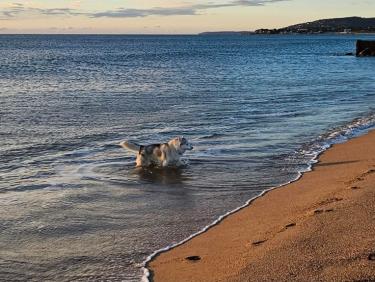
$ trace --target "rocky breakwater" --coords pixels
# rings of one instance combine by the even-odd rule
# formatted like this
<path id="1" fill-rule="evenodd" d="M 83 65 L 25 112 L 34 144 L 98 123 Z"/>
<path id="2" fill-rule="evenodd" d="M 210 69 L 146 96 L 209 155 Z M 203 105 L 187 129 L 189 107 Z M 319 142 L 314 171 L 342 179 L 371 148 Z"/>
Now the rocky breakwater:
<path id="1" fill-rule="evenodd" d="M 356 52 L 356 56 L 360 57 L 369 56 L 375 56 L 375 41 L 370 41 L 358 40 L 356 45 L 357 49 Z"/>

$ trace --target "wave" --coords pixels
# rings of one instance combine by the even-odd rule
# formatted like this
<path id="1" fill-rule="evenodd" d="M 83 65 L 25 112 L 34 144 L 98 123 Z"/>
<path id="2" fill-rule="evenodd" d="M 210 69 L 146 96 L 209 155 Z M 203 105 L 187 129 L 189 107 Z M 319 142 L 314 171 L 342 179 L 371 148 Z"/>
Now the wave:
<path id="1" fill-rule="evenodd" d="M 198 139 L 212 139 L 221 137 L 225 136 L 225 134 L 215 133 L 212 134 L 203 136 Z"/>

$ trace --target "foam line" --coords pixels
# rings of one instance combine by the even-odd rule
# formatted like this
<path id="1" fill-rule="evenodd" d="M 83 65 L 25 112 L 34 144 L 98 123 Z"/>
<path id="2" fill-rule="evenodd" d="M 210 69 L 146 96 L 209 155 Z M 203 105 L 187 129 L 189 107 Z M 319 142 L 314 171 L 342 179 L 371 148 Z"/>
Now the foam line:
<path id="1" fill-rule="evenodd" d="M 141 279 L 142 282 L 150 282 L 150 271 L 147 267 L 150 261 L 160 254 L 183 244 L 195 237 L 205 232 L 212 227 L 216 225 L 229 216 L 249 206 L 253 201 L 271 191 L 282 187 L 299 180 L 305 172 L 312 171 L 313 167 L 318 161 L 320 154 L 329 149 L 332 145 L 345 142 L 352 138 L 365 134 L 375 127 L 375 113 L 366 118 L 356 120 L 341 128 L 331 131 L 324 144 L 320 144 L 319 148 L 313 152 L 311 160 L 307 162 L 307 169 L 299 171 L 297 177 L 287 182 L 263 191 L 258 195 L 250 199 L 243 205 L 222 215 L 210 224 L 206 226 L 199 231 L 191 235 L 185 239 L 175 244 L 173 244 L 155 251 L 150 255 L 146 259 L 142 264 L 142 269 L 143 275 Z"/>

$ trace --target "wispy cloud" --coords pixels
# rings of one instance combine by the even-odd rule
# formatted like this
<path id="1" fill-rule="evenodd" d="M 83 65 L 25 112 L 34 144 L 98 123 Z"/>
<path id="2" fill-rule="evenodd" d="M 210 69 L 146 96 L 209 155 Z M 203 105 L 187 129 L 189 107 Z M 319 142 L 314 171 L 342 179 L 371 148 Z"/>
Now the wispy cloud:
<path id="1" fill-rule="evenodd" d="M 189 7 L 171 8 L 161 8 L 155 7 L 157 8 L 145 9 L 132 9 L 122 8 L 103 12 L 93 13 L 88 16 L 95 18 L 105 17 L 116 18 L 126 18 L 141 17 L 145 17 L 153 15 L 163 16 L 182 15 L 196 15 L 196 10 Z"/>
<path id="2" fill-rule="evenodd" d="M 96 18 L 102 17 L 123 18 L 137 17 L 158 16 L 165 16 L 188 15 L 196 15 L 205 10 L 217 8 L 233 7 L 238 6 L 263 6 L 267 4 L 278 2 L 288 1 L 290 0 L 237 0 L 226 3 L 213 3 L 213 2 L 205 4 L 196 4 L 179 7 L 172 8 L 158 7 L 147 9 L 132 9 L 122 8 L 103 12 L 93 13 L 88 16 Z"/>
<path id="3" fill-rule="evenodd" d="M 86 14 L 77 10 L 69 8 L 42 8 L 28 7 L 25 5 L 21 3 L 12 3 L 9 7 L 1 9 L 0 12 L 0 19 L 8 19 L 15 18 L 22 15 L 59 15 L 72 16 Z"/>
<path id="4" fill-rule="evenodd" d="M 12 3 L 10 7 L 4 8 L 0 11 L 0 19 L 10 19 L 28 15 L 63 16 L 86 16 L 92 18 L 101 18 L 105 17 L 110 18 L 133 18 L 137 17 L 160 16 L 196 15 L 201 13 L 203 11 L 216 8 L 220 8 L 242 6 L 262 6 L 277 2 L 290 1 L 288 0 L 233 0 L 226 3 L 218 3 L 210 2 L 206 4 L 194 4 L 177 7 L 155 7 L 147 9 L 121 8 L 100 12 L 90 12 L 69 8 L 41 8 L 29 7 L 21 3 Z"/>
<path id="5" fill-rule="evenodd" d="M 10 18 L 15 16 L 23 11 L 24 5 L 19 3 L 12 3 L 10 7 L 4 8 L 0 11 L 0 15 L 5 18 Z"/>

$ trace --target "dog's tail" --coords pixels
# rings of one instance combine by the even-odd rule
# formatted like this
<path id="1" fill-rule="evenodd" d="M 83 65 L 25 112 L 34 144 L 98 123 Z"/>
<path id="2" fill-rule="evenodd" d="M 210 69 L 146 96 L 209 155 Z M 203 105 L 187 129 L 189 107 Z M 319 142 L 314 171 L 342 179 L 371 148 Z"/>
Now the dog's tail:
<path id="1" fill-rule="evenodd" d="M 137 152 L 138 153 L 141 147 L 138 144 L 132 143 L 129 141 L 122 141 L 119 145 L 122 147 L 131 151 Z"/>

